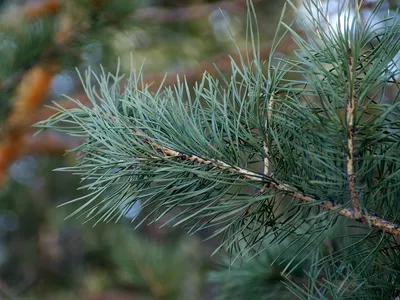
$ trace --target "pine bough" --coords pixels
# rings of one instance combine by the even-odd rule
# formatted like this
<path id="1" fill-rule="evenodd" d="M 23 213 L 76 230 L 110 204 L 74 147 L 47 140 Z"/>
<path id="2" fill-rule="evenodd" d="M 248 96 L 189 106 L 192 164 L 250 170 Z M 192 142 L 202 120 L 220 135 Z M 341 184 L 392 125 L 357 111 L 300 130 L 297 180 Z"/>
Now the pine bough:
<path id="1" fill-rule="evenodd" d="M 175 87 L 160 86 L 154 93 L 142 81 L 142 70 L 133 70 L 122 89 L 123 76 L 103 73 L 99 76 L 87 71 L 83 80 L 85 90 L 94 107 L 87 107 L 74 100 L 78 108 L 64 109 L 56 104 L 57 113 L 37 126 L 63 131 L 72 136 L 84 136 L 87 140 L 75 150 L 79 152 L 77 165 L 60 170 L 73 172 L 81 177 L 87 196 L 71 201 L 84 203 L 72 214 L 100 221 L 118 220 L 139 200 L 142 210 L 135 223 L 157 222 L 186 226 L 190 233 L 209 228 L 213 230 L 211 237 L 222 236 L 221 249 L 228 249 L 233 261 L 268 253 L 277 247 L 281 249 L 271 262 L 279 262 L 279 277 L 297 297 L 307 299 L 335 298 L 374 299 L 395 298 L 399 295 L 400 269 L 400 206 L 400 108 L 397 60 L 400 49 L 400 25 L 398 20 L 389 17 L 377 23 L 375 17 L 380 8 L 381 1 L 367 20 L 361 19 L 358 5 L 345 4 L 339 7 L 338 21 L 335 26 L 330 23 L 325 9 L 316 1 L 305 1 L 304 6 L 309 15 L 296 21 L 302 28 L 301 34 L 281 19 L 269 61 L 260 61 L 259 42 L 254 10 L 250 4 L 247 28 L 249 49 L 238 61 L 231 61 L 230 76 L 220 74 L 217 79 L 205 72 L 201 81 L 190 87 L 186 81 L 178 78 Z M 241 294 L 237 289 L 246 290 L 245 299 L 265 297 L 269 288 L 267 282 L 263 281 L 264 286 L 244 287 L 238 283 L 232 288 L 222 284 L 221 299 Z M 286 34 L 300 47 L 293 57 L 277 58 L 274 53 Z M 97 85 L 90 84 L 92 75 L 97 80 Z M 300 266 L 303 271 L 293 276 Z"/>

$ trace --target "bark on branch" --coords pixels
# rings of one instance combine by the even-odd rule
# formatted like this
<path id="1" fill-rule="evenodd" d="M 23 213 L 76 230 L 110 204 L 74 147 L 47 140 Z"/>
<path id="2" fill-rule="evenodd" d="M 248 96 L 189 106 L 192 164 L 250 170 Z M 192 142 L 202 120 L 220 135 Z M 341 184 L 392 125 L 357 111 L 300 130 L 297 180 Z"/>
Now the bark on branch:
<path id="1" fill-rule="evenodd" d="M 157 152 L 167 158 L 177 158 L 210 166 L 227 171 L 227 172 L 234 173 L 243 178 L 262 183 L 272 188 L 285 194 L 290 195 L 297 200 L 309 203 L 314 203 L 315 205 L 327 210 L 335 212 L 344 217 L 355 220 L 363 224 L 365 224 L 377 230 L 396 236 L 400 236 L 400 224 L 396 224 L 376 216 L 367 215 L 363 212 L 357 212 L 349 208 L 344 208 L 340 205 L 336 205 L 328 201 L 322 201 L 310 195 L 306 195 L 299 191 L 294 187 L 288 184 L 280 182 L 267 176 L 250 171 L 236 166 L 232 166 L 222 161 L 216 160 L 207 160 L 197 156 L 184 154 L 162 146 L 153 142 L 148 142 Z M 134 133 L 141 135 L 138 131 Z M 266 182 L 266 178 L 271 179 Z"/>
<path id="2" fill-rule="evenodd" d="M 357 194 L 356 187 L 354 168 L 354 137 L 355 131 L 354 120 L 356 101 L 356 95 L 354 85 L 355 84 L 353 75 L 354 59 L 350 48 L 348 52 L 349 70 L 348 95 L 346 111 L 347 125 L 348 129 L 347 136 L 347 146 L 348 150 L 347 161 L 347 172 L 348 180 L 350 195 L 353 207 L 357 218 L 361 218 L 362 216 L 360 211 L 360 207 Z"/>

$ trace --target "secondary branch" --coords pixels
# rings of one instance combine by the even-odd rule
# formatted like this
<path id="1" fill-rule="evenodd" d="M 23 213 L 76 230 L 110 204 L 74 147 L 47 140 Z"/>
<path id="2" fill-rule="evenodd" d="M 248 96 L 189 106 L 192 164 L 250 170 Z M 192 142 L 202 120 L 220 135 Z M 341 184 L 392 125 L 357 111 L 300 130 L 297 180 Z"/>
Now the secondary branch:
<path id="1" fill-rule="evenodd" d="M 264 142 L 263 148 L 264 148 L 265 155 L 264 160 L 264 175 L 269 176 L 271 176 L 271 171 L 270 164 L 271 156 L 269 148 L 267 144 L 267 143 L 269 143 L 268 133 L 267 136 L 267 142 Z M 272 111 L 274 104 L 274 93 L 271 93 L 271 95 L 268 103 L 267 120 L 265 123 L 265 128 L 268 128 L 268 125 L 271 123 L 272 119 Z"/>
<path id="2" fill-rule="evenodd" d="M 356 100 L 356 97 L 354 89 L 354 79 L 353 75 L 354 59 L 350 48 L 348 52 L 349 70 L 348 95 L 347 105 L 346 110 L 347 124 L 348 128 L 347 137 L 347 146 L 348 150 L 347 161 L 347 172 L 349 188 L 352 203 L 357 219 L 362 217 L 360 210 L 356 188 L 354 169 L 354 132 L 355 134 L 354 120 Z"/>
<path id="3" fill-rule="evenodd" d="M 334 211 L 340 215 L 357 221 L 361 223 L 366 224 L 377 230 L 394 235 L 400 236 L 400 224 L 396 224 L 378 217 L 376 216 L 367 215 L 363 212 L 356 212 L 355 210 L 348 208 L 344 208 L 339 205 L 335 205 L 329 201 L 322 201 L 310 195 L 306 195 L 299 191 L 294 187 L 284 183 L 279 182 L 271 178 L 271 182 L 267 183 L 266 185 L 274 189 L 290 195 L 294 198 L 304 202 L 313 203 L 318 206 L 327 210 Z M 200 164 L 204 164 L 227 171 L 227 172 L 234 173 L 243 178 L 258 182 L 265 184 L 265 179 L 269 177 L 235 166 L 229 165 L 222 161 L 216 160 L 207 160 L 195 155 L 187 155 L 162 146 L 156 143 L 148 141 L 148 142 L 158 153 L 167 158 L 174 158 L 178 157 L 182 160 L 192 161 Z M 141 135 L 138 131 L 134 133 Z"/>

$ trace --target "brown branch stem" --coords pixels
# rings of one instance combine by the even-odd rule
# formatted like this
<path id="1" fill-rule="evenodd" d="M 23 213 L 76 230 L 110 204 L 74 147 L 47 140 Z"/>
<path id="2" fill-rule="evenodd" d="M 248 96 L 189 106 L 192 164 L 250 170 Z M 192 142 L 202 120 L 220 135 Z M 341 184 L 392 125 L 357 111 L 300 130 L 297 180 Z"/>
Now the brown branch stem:
<path id="1" fill-rule="evenodd" d="M 269 176 L 271 176 L 271 172 L 270 167 L 271 156 L 270 151 L 266 143 L 264 143 L 263 147 L 265 152 L 264 163 L 264 175 Z M 267 119 L 265 123 L 265 128 L 268 128 L 268 123 L 272 122 L 271 121 L 272 115 L 272 111 L 274 104 L 274 93 L 272 93 L 269 100 L 268 104 Z M 267 133 L 267 140 L 269 135 Z"/>
<path id="2" fill-rule="evenodd" d="M 347 146 L 348 150 L 347 159 L 347 172 L 349 188 L 351 200 L 357 219 L 362 217 L 359 204 L 356 188 L 354 169 L 354 132 L 355 134 L 354 120 L 356 100 L 356 97 L 354 89 L 353 70 L 354 61 L 351 49 L 349 49 L 348 54 L 349 68 L 348 97 L 346 111 L 347 124 L 348 128 L 347 137 Z"/>
<path id="3" fill-rule="evenodd" d="M 290 195 L 295 199 L 305 202 L 314 204 L 324 209 L 335 212 L 342 216 L 349 218 L 370 226 L 375 229 L 390 234 L 400 236 L 400 224 L 396 224 L 378 217 L 377 216 L 367 215 L 363 212 L 358 213 L 352 209 L 348 208 L 344 208 L 340 205 L 336 205 L 329 201 L 321 201 L 311 195 L 304 194 L 291 185 L 279 182 L 274 179 L 270 178 L 273 181 L 266 183 L 266 186 L 270 187 L 285 194 Z M 242 178 L 263 183 L 268 176 L 256 173 L 236 166 L 232 166 L 220 160 L 207 160 L 195 155 L 189 155 L 178 152 L 153 142 L 147 142 L 160 154 L 166 158 L 174 158 L 178 157 L 182 160 L 190 161 L 206 165 L 236 174 Z M 141 136 L 143 135 L 138 132 L 134 132 Z"/>
<path id="4" fill-rule="evenodd" d="M 263 174 L 270 177 L 272 176 L 271 167 L 271 156 L 269 148 L 267 144 L 268 142 L 269 144 L 269 136 L 267 132 L 266 137 L 267 141 L 263 143 L 264 155 L 264 170 Z M 272 115 L 272 111 L 274 104 L 274 93 L 272 93 L 269 99 L 268 106 L 267 115 L 267 119 L 265 122 L 264 127 L 267 128 L 270 121 L 271 122 Z M 265 190 L 268 185 L 264 184 L 263 186 L 257 194 L 262 194 L 266 191 Z M 246 215 L 250 212 L 252 205 L 250 205 L 243 214 Z"/>

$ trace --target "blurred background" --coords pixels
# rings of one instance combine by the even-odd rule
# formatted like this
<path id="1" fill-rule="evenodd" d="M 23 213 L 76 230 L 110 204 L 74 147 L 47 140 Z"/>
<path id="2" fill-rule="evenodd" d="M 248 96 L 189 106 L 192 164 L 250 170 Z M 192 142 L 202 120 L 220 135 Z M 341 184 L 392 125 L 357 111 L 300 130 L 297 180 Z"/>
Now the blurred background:
<path id="1" fill-rule="evenodd" d="M 79 206 L 70 205 L 58 207 L 62 203 L 83 195 L 84 191 L 79 191 L 79 178 L 68 173 L 51 171 L 55 168 L 74 164 L 75 153 L 65 155 L 65 151 L 78 145 L 80 140 L 49 131 L 33 137 L 35 131 L 31 125 L 50 116 L 55 111 L 44 106 L 54 101 L 65 107 L 74 107 L 64 94 L 90 105 L 82 89 L 77 70 L 82 72 L 89 67 L 96 71 L 100 71 L 100 63 L 107 72 L 115 72 L 120 57 L 122 72 L 129 72 L 132 54 L 135 66 L 139 68 L 145 58 L 144 81 L 157 88 L 167 71 L 166 85 L 174 84 L 177 74 L 185 75 L 190 83 L 197 82 L 205 70 L 215 74 L 214 63 L 224 72 L 230 73 L 229 55 L 236 57 L 235 49 L 230 39 L 230 30 L 239 46 L 245 49 L 246 1 L 160 0 L 1 0 L 0 5 L 0 255 L 0 299 L 214 299 L 216 285 L 208 281 L 208 273 L 218 265 L 221 255 L 210 257 L 219 239 L 203 242 L 208 233 L 190 236 L 176 228 L 143 225 L 135 231 L 131 220 L 138 212 L 138 207 L 133 207 L 121 222 L 104 224 L 83 223 L 83 219 L 65 218 Z M 267 59 L 284 0 L 254 0 L 261 34 L 261 57 Z M 277 55 L 290 55 L 295 46 L 290 39 L 284 39 Z M 386 6 L 397 7 L 396 1 L 387 1 Z M 375 1 L 364 1 L 366 8 Z"/>

